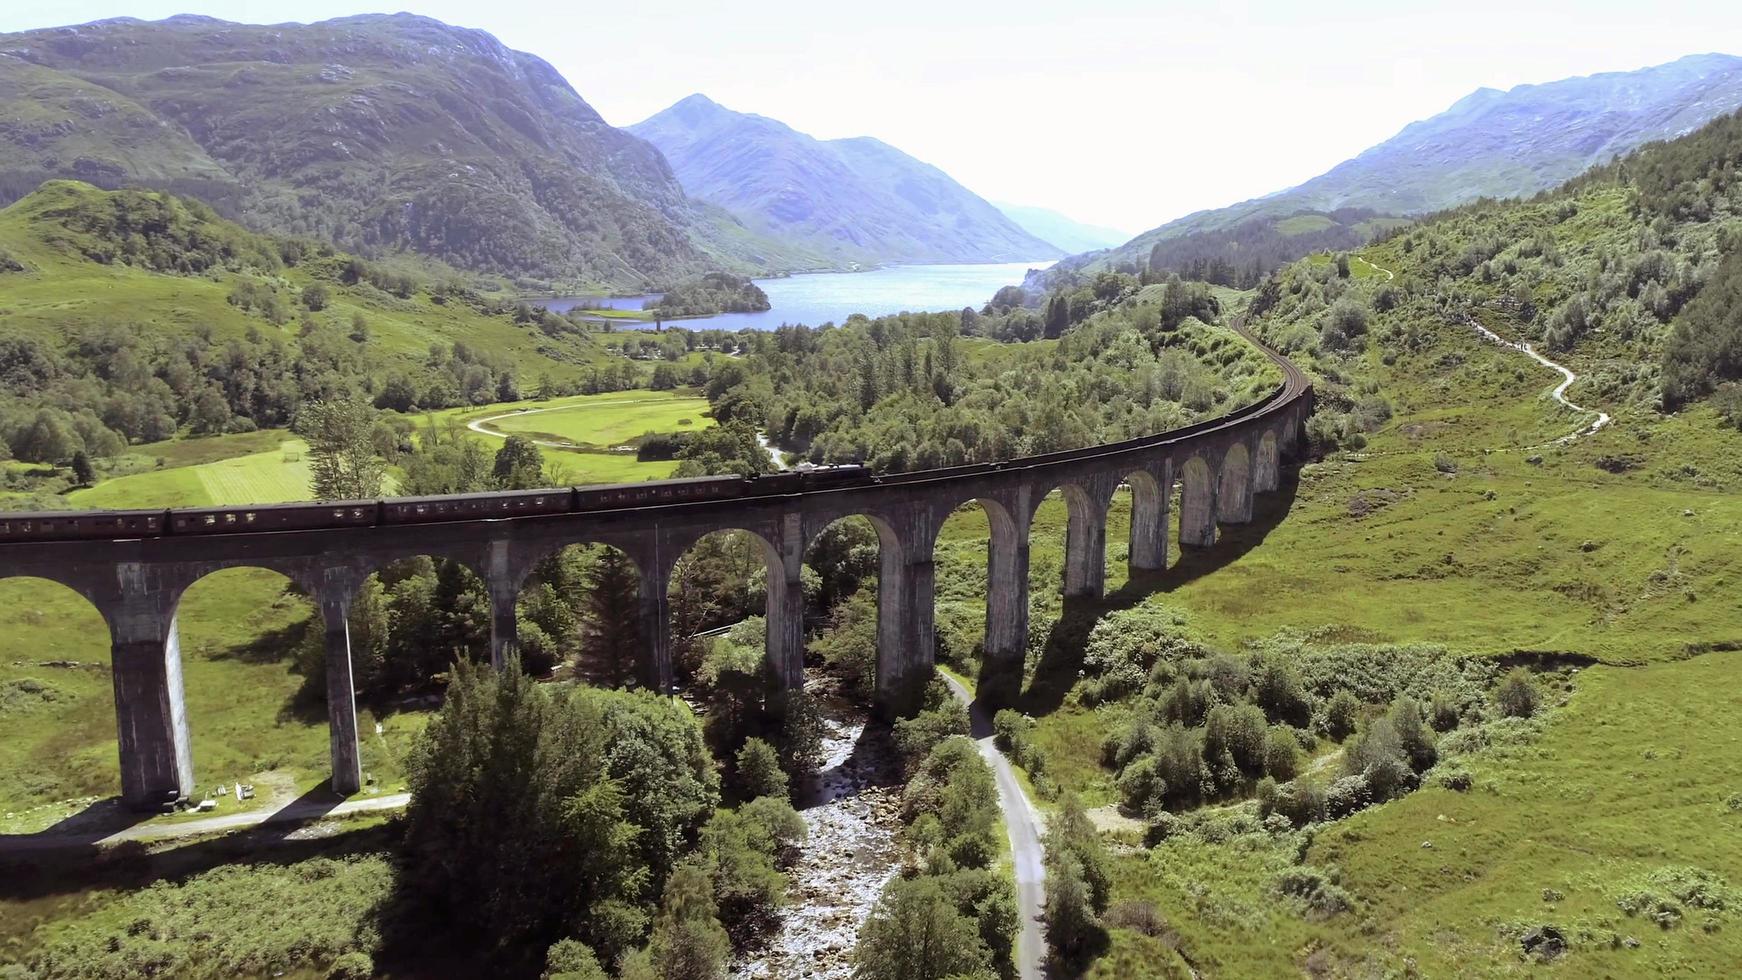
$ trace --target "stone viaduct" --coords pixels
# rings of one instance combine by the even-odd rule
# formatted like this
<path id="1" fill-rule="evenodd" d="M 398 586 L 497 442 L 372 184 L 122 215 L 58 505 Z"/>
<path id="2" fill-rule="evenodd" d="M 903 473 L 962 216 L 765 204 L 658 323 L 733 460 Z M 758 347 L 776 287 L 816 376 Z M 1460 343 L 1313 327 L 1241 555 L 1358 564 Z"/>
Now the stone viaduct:
<path id="1" fill-rule="evenodd" d="M 1118 486 L 1132 489 L 1130 564 L 1135 571 L 1166 568 L 1172 491 L 1178 486 L 1179 540 L 1187 547 L 1212 547 L 1219 525 L 1249 521 L 1255 494 L 1277 489 L 1282 456 L 1294 452 L 1314 395 L 1303 373 L 1268 350 L 1286 379 L 1267 399 L 1218 419 L 1124 443 L 976 466 L 897 474 L 841 488 L 719 501 L 666 503 L 609 510 L 409 525 L 0 544 L 0 577 L 31 576 L 63 583 L 91 600 L 110 627 L 123 800 L 135 808 L 157 808 L 194 790 L 191 735 L 186 719 L 176 618 L 179 601 L 189 586 L 217 570 L 248 566 L 280 571 L 315 600 L 324 621 L 333 790 L 356 793 L 361 779 L 347 618 L 350 602 L 367 575 L 399 560 L 426 555 L 464 563 L 487 583 L 492 604 L 491 658 L 499 664 L 516 646 L 515 596 L 539 561 L 570 545 L 596 543 L 620 548 L 639 568 L 643 636 L 653 638 L 641 663 L 644 684 L 669 691 L 672 680 L 667 586 L 677 558 L 708 533 L 744 530 L 760 542 L 767 568 L 767 654 L 772 674 L 786 687 L 801 685 L 804 638 L 801 567 L 807 547 L 830 523 L 858 514 L 877 527 L 881 552 L 878 585 L 878 698 L 891 706 L 933 663 L 933 542 L 944 519 L 963 505 L 979 503 L 990 517 L 985 653 L 988 673 L 1021 672 L 1028 632 L 1029 528 L 1038 504 L 1056 490 L 1068 504 L 1065 594 L 1096 597 L 1103 593 L 1107 512 Z"/>

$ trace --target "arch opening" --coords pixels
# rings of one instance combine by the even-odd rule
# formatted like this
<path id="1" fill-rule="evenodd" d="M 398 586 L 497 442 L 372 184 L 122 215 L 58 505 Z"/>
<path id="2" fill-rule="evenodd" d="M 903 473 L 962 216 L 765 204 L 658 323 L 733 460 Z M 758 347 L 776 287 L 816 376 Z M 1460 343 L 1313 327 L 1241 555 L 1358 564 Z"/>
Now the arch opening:
<path id="1" fill-rule="evenodd" d="M 627 553 L 610 545 L 587 543 L 567 546 L 537 562 L 515 593 L 514 646 L 523 670 L 536 676 L 576 677 L 599 686 L 618 687 L 642 680 L 649 642 L 641 613 L 642 571 Z"/>
<path id="2" fill-rule="evenodd" d="M 713 641 L 728 636 L 740 654 L 737 667 L 759 673 L 771 667 L 762 661 L 766 650 L 766 625 L 773 617 L 769 591 L 782 592 L 786 578 L 780 571 L 779 552 L 762 535 L 736 528 L 703 534 L 674 559 L 666 589 L 673 675 L 681 686 L 694 686 L 719 666 L 710 661 L 723 645 Z"/>
<path id="3" fill-rule="evenodd" d="M 6 745 L 10 762 L 0 774 L 0 806 L 10 812 L 29 811 L 15 829 L 34 833 L 78 812 L 80 805 L 52 806 L 58 802 L 94 797 L 113 797 L 121 788 L 117 767 L 118 740 L 109 628 L 101 611 L 85 596 L 61 582 L 30 576 L 0 577 L 0 744 Z"/>
<path id="4" fill-rule="evenodd" d="M 849 515 L 830 522 L 808 541 L 802 555 L 808 593 L 815 591 L 806 616 L 818 627 L 808 632 L 807 650 L 815 655 L 844 695 L 864 705 L 877 699 L 885 667 L 880 638 L 887 580 L 900 574 L 899 565 L 891 568 L 891 556 L 900 554 L 888 526 L 865 515 Z"/>
<path id="5" fill-rule="evenodd" d="M 1026 639 L 1027 595 L 1027 535 L 1019 535 L 1016 520 L 1004 504 L 994 499 L 973 499 L 958 506 L 940 526 L 934 552 L 936 590 L 934 608 L 937 636 L 936 659 L 969 676 L 980 675 L 986 659 L 1008 662 L 1014 655 L 1018 668 Z"/>

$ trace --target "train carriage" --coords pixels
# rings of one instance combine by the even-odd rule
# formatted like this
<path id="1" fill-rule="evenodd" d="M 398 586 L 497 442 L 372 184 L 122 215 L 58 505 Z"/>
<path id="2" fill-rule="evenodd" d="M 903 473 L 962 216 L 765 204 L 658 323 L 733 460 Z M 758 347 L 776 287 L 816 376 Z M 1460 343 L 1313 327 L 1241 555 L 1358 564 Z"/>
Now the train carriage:
<path id="1" fill-rule="evenodd" d="M 545 488 L 530 490 L 491 492 L 422 497 L 390 498 L 381 503 L 381 523 L 390 525 L 469 520 L 484 520 L 566 513 L 574 509 L 575 492 L 573 488 Z"/>
<path id="2" fill-rule="evenodd" d="M 221 534 L 227 533 L 308 530 L 372 525 L 378 522 L 380 502 L 371 500 L 207 508 L 176 508 L 169 511 L 168 533 L 175 535 Z"/>
<path id="3" fill-rule="evenodd" d="M 166 512 L 161 509 L 147 510 L 67 512 L 26 514 L 0 514 L 0 542 L 15 541 L 104 539 L 112 540 L 159 536 L 164 531 Z"/>

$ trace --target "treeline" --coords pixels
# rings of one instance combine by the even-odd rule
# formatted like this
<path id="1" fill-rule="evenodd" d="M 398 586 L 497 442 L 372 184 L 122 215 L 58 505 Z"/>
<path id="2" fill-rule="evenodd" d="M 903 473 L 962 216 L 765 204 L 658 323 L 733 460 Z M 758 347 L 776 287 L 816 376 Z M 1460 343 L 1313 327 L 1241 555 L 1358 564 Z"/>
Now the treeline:
<path id="1" fill-rule="evenodd" d="M 742 421 L 766 431 L 780 446 L 816 463 L 859 462 L 890 471 L 996 460 L 1146 435 L 1229 410 L 1266 392 L 1277 380 L 1263 355 L 1233 334 L 1209 325 L 1218 308 L 1204 287 L 1176 282 L 1143 288 L 1132 278 L 1115 276 L 1082 294 L 1060 291 L 1049 298 L 1047 314 L 1056 317 L 1057 343 L 995 347 L 969 339 L 991 335 L 1017 318 L 1045 319 L 1028 307 L 989 307 L 986 313 L 896 315 L 870 320 L 857 316 L 838 329 L 785 328 L 752 337 L 748 356 L 715 364 L 704 390 L 720 422 Z"/>
<path id="2" fill-rule="evenodd" d="M 1176 273 L 1184 278 L 1244 289 L 1256 288 L 1273 270 L 1314 252 L 1345 250 L 1363 245 L 1373 237 L 1374 221 L 1382 216 L 1368 209 L 1349 208 L 1326 212 L 1304 212 L 1284 218 L 1263 217 L 1245 220 L 1227 228 L 1194 232 L 1160 240 L 1153 245 L 1143 269 L 1120 268 L 1127 272 Z"/>
<path id="3" fill-rule="evenodd" d="M 751 280 L 726 273 L 715 272 L 681 282 L 667 289 L 659 299 L 646 303 L 644 309 L 669 317 L 709 315 L 730 312 L 759 312 L 771 309 L 767 294 Z"/>

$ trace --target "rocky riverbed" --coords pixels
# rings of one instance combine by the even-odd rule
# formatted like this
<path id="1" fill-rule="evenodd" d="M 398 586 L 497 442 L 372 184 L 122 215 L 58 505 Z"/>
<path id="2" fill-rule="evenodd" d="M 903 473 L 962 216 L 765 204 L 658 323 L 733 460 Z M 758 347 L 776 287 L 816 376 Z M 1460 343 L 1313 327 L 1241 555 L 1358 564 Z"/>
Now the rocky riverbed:
<path id="1" fill-rule="evenodd" d="M 824 743 L 825 759 L 818 776 L 795 796 L 810 833 L 802 857 L 789 874 L 791 881 L 782 927 L 763 947 L 733 966 L 734 978 L 809 978 L 819 980 L 850 978 L 856 935 L 885 883 L 898 871 L 900 861 L 896 835 L 899 828 L 900 766 L 887 727 L 867 724 L 865 711 L 832 697 L 821 702 L 826 724 Z"/>

